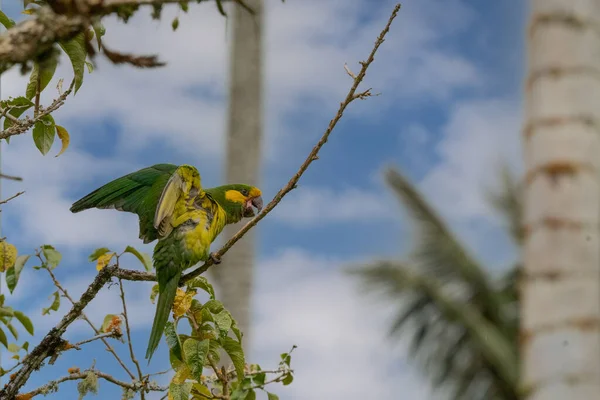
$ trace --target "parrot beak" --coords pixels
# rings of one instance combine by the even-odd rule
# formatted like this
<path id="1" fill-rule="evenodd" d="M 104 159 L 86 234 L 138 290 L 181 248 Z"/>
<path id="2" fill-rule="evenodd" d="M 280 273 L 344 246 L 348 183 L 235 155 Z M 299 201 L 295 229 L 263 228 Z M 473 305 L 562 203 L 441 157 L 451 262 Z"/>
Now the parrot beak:
<path id="1" fill-rule="evenodd" d="M 262 210 L 263 206 L 263 200 L 261 196 L 257 196 L 252 199 L 252 204 L 257 210 L 259 212 Z"/>
<path id="2" fill-rule="evenodd" d="M 244 211 L 243 216 L 246 217 L 251 217 L 255 216 L 255 211 L 254 213 L 253 207 L 257 209 L 259 213 L 262 209 L 263 205 L 263 201 L 261 196 L 260 195 L 258 196 L 252 197 L 247 200 L 244 205 Z"/>

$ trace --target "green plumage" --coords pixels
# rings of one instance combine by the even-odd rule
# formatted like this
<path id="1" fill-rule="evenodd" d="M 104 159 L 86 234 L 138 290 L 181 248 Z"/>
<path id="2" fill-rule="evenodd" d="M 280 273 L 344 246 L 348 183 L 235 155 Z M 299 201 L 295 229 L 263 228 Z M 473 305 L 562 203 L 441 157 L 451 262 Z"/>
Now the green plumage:
<path id="1" fill-rule="evenodd" d="M 109 209 L 113 208 L 122 211 L 134 213 L 139 216 L 140 239 L 145 243 L 150 243 L 158 238 L 157 231 L 153 225 L 153 221 L 158 203 L 163 190 L 168 180 L 179 166 L 171 164 L 156 164 L 116 179 L 95 190 L 74 203 L 70 209 L 74 213 L 92 208 Z"/>
<path id="2" fill-rule="evenodd" d="M 238 222 L 242 217 L 253 216 L 252 206 L 260 209 L 262 205 L 261 191 L 256 188 L 241 184 L 226 185 L 204 190 L 201 187 L 199 174 L 194 167 L 169 164 L 156 164 L 116 179 L 95 190 L 74 203 L 70 210 L 75 213 L 91 208 L 110 209 L 134 213 L 139 216 L 140 239 L 146 244 L 158 239 L 153 256 L 153 263 L 156 270 L 159 289 L 159 294 L 155 316 L 145 358 L 150 359 L 159 343 L 173 303 L 181 276 L 183 271 L 208 258 L 210 245 L 226 224 Z"/>

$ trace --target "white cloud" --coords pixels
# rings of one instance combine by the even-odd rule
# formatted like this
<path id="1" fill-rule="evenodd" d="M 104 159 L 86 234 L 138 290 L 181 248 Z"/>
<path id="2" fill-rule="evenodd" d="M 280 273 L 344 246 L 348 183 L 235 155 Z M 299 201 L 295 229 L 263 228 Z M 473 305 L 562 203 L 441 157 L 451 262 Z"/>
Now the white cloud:
<path id="1" fill-rule="evenodd" d="M 422 188 L 427 196 L 441 211 L 447 217 L 466 220 L 476 218 L 490 219 L 492 212 L 485 198 L 485 189 L 494 187 L 497 182 L 498 170 L 501 162 L 506 162 L 515 170 L 520 171 L 521 156 L 520 143 L 520 104 L 516 101 L 496 99 L 484 99 L 459 103 L 452 108 L 450 116 L 442 131 L 443 136 L 436 146 L 436 151 L 441 159 L 437 165 L 431 169 L 421 183 Z"/>
<path id="2" fill-rule="evenodd" d="M 323 187 L 313 187 L 307 186 L 289 194 L 277 207 L 273 212 L 273 218 L 290 224 L 304 227 L 327 223 L 360 222 L 368 222 L 390 217 L 390 210 L 395 204 L 391 202 L 387 192 L 382 189 L 376 192 L 351 188 L 339 190 Z"/>
<path id="3" fill-rule="evenodd" d="M 272 389 L 283 399 L 345 399 L 349 400 L 395 398 L 401 393 L 403 398 L 414 400 L 427 400 L 431 392 L 428 383 L 407 366 L 403 351 L 387 341 L 386 333 L 389 325 L 389 311 L 378 307 L 366 297 L 360 295 L 353 280 L 344 274 L 341 260 L 330 257 L 316 257 L 299 250 L 287 249 L 278 256 L 260 264 L 254 302 L 257 311 L 252 335 L 254 354 L 263 367 L 276 365 L 279 353 L 287 351 L 294 344 L 298 346 L 292 358 L 292 366 L 295 371 L 295 379 L 292 386 Z M 391 372 L 400 368 L 403 372 Z"/>

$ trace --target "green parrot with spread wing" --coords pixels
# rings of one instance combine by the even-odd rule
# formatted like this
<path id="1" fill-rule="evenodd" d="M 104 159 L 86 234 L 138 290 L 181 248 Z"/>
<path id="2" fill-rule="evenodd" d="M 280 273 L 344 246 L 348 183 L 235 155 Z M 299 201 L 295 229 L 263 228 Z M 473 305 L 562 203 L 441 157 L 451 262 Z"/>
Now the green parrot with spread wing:
<path id="1" fill-rule="evenodd" d="M 183 271 L 202 261 L 212 258 L 216 263 L 220 262 L 210 251 L 210 245 L 221 232 L 225 225 L 235 223 L 246 217 L 254 216 L 254 208 L 260 211 L 263 205 L 261 191 L 255 187 L 243 184 L 232 184 L 206 189 L 202 188 L 200 174 L 196 168 L 189 165 L 157 164 L 126 175 L 110 182 L 90 193 L 74 203 L 70 210 L 75 213 L 92 208 L 113 209 L 137 214 L 139 218 L 139 236 L 146 244 L 158 239 L 153 255 L 153 263 L 156 270 L 159 288 L 158 302 L 145 358 L 150 360 L 161 339 L 176 293 L 179 281 Z"/>

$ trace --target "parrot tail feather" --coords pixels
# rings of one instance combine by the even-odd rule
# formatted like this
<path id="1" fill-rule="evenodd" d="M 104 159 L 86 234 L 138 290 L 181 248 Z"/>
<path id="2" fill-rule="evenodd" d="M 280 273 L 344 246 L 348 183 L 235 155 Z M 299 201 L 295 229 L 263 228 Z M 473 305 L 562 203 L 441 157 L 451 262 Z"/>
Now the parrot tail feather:
<path id="1" fill-rule="evenodd" d="M 167 282 L 163 290 L 159 292 L 159 294 L 156 311 L 150 336 L 145 358 L 150 362 L 151 357 L 158 346 L 162 337 L 164 329 L 168 319 L 177 291 L 179 281 L 181 276 L 181 271 L 175 276 L 171 277 Z"/>

